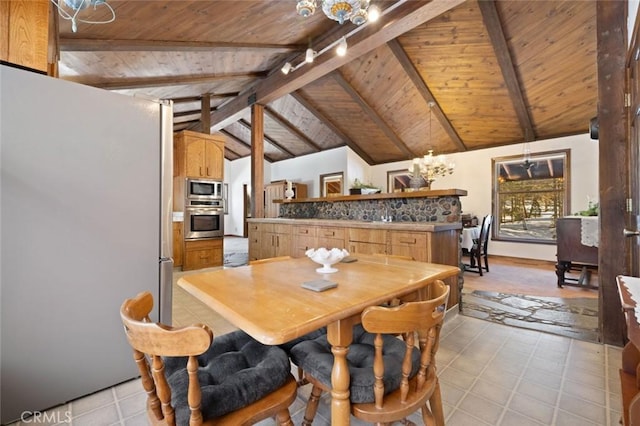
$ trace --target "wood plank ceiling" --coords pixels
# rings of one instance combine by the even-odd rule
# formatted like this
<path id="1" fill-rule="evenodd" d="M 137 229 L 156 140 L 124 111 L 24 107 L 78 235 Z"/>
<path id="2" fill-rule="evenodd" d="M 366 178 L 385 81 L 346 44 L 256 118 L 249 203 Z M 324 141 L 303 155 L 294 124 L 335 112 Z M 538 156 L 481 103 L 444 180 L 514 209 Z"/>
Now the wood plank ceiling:
<path id="1" fill-rule="evenodd" d="M 348 55 L 340 59 L 330 50 L 285 76 L 279 71 L 286 61 L 299 65 L 309 44 L 317 52 L 357 28 L 352 23 L 339 24 L 326 18 L 320 10 L 307 19 L 297 16 L 295 0 L 222 1 L 107 0 L 117 14 L 114 22 L 102 25 L 79 23 L 75 34 L 68 21 L 60 20 L 60 78 L 121 93 L 174 100 L 174 130 L 221 131 L 227 138 L 225 158 L 232 160 L 251 155 L 251 101 L 265 105 L 265 158 L 273 162 L 347 145 L 371 165 L 409 159 L 433 149 L 437 153 L 452 153 L 589 132 L 589 120 L 596 115 L 597 91 L 595 1 L 524 1 L 432 0 L 371 1 L 387 11 L 378 23 L 367 25 L 348 37 Z M 88 19 L 99 20 L 109 12 L 100 6 L 82 11 Z M 210 107 L 210 124 L 210 129 L 202 130 L 201 112 Z"/>

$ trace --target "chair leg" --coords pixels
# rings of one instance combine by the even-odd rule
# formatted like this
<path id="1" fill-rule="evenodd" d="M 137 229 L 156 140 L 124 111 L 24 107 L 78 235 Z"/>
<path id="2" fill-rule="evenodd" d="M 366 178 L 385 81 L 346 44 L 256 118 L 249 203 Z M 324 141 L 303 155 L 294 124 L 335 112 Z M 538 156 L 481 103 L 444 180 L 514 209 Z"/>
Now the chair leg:
<path id="1" fill-rule="evenodd" d="M 302 424 L 304 426 L 311 426 L 314 418 L 316 414 L 319 403 L 319 400 L 322 393 L 322 388 L 315 386 L 313 386 L 305 412 L 304 418 Z"/>
<path id="2" fill-rule="evenodd" d="M 476 256 L 476 260 L 480 276 L 483 276 L 482 259 L 481 252 L 478 250 L 474 255 Z"/>
<path id="3" fill-rule="evenodd" d="M 486 271 L 489 272 L 488 257 L 488 256 L 485 252 L 484 256 Z"/>
<path id="4" fill-rule="evenodd" d="M 436 382 L 434 390 L 429 400 L 429 405 L 437 426 L 444 426 L 444 414 L 440 389 L 439 382 L 436 378 Z"/>
<path id="5" fill-rule="evenodd" d="M 293 422 L 292 422 L 288 408 L 282 410 L 276 414 L 276 424 L 279 426 L 294 426 Z"/>

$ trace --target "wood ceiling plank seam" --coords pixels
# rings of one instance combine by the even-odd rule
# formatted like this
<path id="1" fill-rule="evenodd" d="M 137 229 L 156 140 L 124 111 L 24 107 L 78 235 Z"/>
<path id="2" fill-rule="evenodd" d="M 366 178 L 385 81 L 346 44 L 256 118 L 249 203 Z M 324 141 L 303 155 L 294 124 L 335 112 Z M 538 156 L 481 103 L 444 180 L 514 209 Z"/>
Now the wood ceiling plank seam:
<path id="1" fill-rule="evenodd" d="M 412 61 L 402 47 L 397 38 L 388 42 L 387 44 L 420 94 L 427 103 L 431 102 L 435 103 L 432 109 L 441 126 L 449 137 L 458 148 L 464 152 L 468 149 L 445 114 L 435 98 L 429 87 L 417 70 Z"/>
<path id="2" fill-rule="evenodd" d="M 362 109 L 365 114 L 374 122 L 397 148 L 409 158 L 417 157 L 398 136 L 393 129 L 388 126 L 384 120 L 353 87 L 344 77 L 340 71 L 336 71 L 331 74 L 333 78 Z"/>
<path id="3" fill-rule="evenodd" d="M 289 157 L 294 159 L 295 155 L 294 154 L 272 138 L 267 135 L 267 134 L 263 132 L 263 140 L 276 148 Z M 242 119 L 237 122 L 249 130 L 253 129 L 252 128 L 252 124 L 243 119 Z"/>
<path id="4" fill-rule="evenodd" d="M 280 125 L 291 132 L 299 138 L 303 142 L 317 152 L 321 151 L 322 149 L 296 127 L 288 120 L 268 105 L 265 108 L 265 112 L 275 121 Z"/>
<path id="5" fill-rule="evenodd" d="M 506 40 L 502 24 L 494 0 L 488 1 L 484 0 L 477 2 L 482 16 L 485 28 L 488 33 L 490 39 L 502 73 L 506 87 L 509 92 L 512 104 L 515 110 L 524 137 L 524 141 L 531 141 L 535 139 L 535 134 L 527 106 L 525 103 L 522 90 L 511 56 Z"/>
<path id="6" fill-rule="evenodd" d="M 341 138 L 344 143 L 366 162 L 370 165 L 376 164 L 375 162 L 368 153 L 363 150 L 349 137 L 331 120 L 322 113 L 309 101 L 300 93 L 296 91 L 291 93 L 290 95 L 312 114 L 332 131 Z"/>

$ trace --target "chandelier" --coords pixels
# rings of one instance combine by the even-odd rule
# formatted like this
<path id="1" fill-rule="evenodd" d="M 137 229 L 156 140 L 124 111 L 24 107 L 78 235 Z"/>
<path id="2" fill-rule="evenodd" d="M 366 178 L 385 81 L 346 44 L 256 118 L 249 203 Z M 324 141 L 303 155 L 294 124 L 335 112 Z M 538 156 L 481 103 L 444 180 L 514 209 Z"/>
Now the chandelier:
<path id="1" fill-rule="evenodd" d="M 413 159 L 412 167 L 408 169 L 410 177 L 409 185 L 414 191 L 424 187 L 431 188 L 431 183 L 438 177 L 443 177 L 453 173 L 455 166 L 454 162 L 448 162 L 444 155 L 433 156 L 433 149 L 429 149 L 427 155 Z M 436 104 L 433 102 L 429 102 L 430 113 L 429 116 L 429 139 L 431 142 L 431 133 L 432 107 Z"/>
<path id="2" fill-rule="evenodd" d="M 361 25 L 369 20 L 374 22 L 379 16 L 380 12 L 378 8 L 373 6 L 369 9 L 370 0 L 320 0 L 321 7 L 325 15 L 329 18 L 339 22 L 341 24 L 348 20 L 357 25 Z M 296 8 L 299 15 L 306 17 L 313 15 L 317 7 L 317 0 L 298 0 Z"/>

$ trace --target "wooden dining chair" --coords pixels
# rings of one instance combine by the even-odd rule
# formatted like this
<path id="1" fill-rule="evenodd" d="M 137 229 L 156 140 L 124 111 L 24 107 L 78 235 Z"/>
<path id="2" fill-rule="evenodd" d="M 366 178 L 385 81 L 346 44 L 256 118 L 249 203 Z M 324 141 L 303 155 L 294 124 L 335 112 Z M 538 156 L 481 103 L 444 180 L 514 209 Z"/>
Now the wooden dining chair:
<path id="1" fill-rule="evenodd" d="M 133 349 L 134 358 L 139 370 L 142 384 L 147 394 L 147 412 L 150 423 L 154 425 L 228 425 L 232 426 L 252 424 L 275 415 L 279 425 L 293 426 L 288 408 L 295 399 L 297 392 L 296 382 L 290 372 L 290 364 L 287 354 L 276 346 L 262 345 L 240 330 L 214 338 L 211 330 L 205 325 L 200 324 L 177 328 L 150 321 L 149 315 L 153 307 L 152 293 L 142 292 L 134 298 L 125 300 L 120 309 L 120 313 L 126 336 Z"/>
<path id="2" fill-rule="evenodd" d="M 483 277 L 483 269 L 489 272 L 488 257 L 488 242 L 490 238 L 490 231 L 493 219 L 492 215 L 486 215 L 483 219 L 478 239 L 474 239 L 473 246 L 469 251 L 470 263 L 465 265 L 464 263 L 465 271 L 477 272 Z M 484 266 L 483 268 L 482 261 L 484 259 Z"/>
<path id="3" fill-rule="evenodd" d="M 420 408 L 425 425 L 444 425 L 444 415 L 435 359 L 439 343 L 440 331 L 444 318 L 450 288 L 439 279 L 430 286 L 430 300 L 410 302 L 394 307 L 371 306 L 361 314 L 362 324 L 354 327 L 353 338 L 347 357 L 351 380 L 350 388 L 351 414 L 364 421 L 379 424 L 387 424 L 404 419 Z M 322 391 L 331 391 L 331 377 L 333 362 L 331 347 L 325 336 L 296 345 L 291 352 L 293 362 L 303 368 L 306 378 L 313 386 L 302 424 L 308 426 L 313 422 Z"/>

